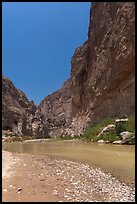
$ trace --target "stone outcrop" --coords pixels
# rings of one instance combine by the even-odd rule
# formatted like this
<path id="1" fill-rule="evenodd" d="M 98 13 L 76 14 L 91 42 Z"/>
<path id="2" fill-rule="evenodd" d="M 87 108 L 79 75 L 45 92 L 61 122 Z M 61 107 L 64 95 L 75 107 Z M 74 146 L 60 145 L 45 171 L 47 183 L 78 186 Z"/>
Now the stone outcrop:
<path id="1" fill-rule="evenodd" d="M 113 133 L 111 132 L 115 132 L 115 124 L 109 124 L 109 125 L 103 128 L 101 132 L 96 136 L 99 137 L 104 134 L 109 132 Z"/>
<path id="2" fill-rule="evenodd" d="M 126 144 L 126 141 L 122 140 L 116 140 L 118 141 L 114 141 L 113 144 L 118 144 L 123 145 L 121 144 Z"/>
<path id="3" fill-rule="evenodd" d="M 98 140 L 97 144 L 98 143 L 101 144 L 105 144 L 107 142 L 104 140 Z"/>
<path id="4" fill-rule="evenodd" d="M 5 130 L 9 131 L 14 135 L 32 135 L 38 137 L 40 132 L 40 136 L 42 135 L 40 131 L 39 130 L 38 124 L 36 128 L 34 128 L 38 122 L 38 120 L 40 124 L 41 122 L 40 114 L 37 115 L 37 108 L 34 104 L 33 101 L 29 101 L 23 92 L 16 88 L 13 84 L 7 77 L 3 76 L 2 77 L 2 129 Z"/>
<path id="5" fill-rule="evenodd" d="M 129 139 L 129 138 L 133 137 L 133 133 L 128 131 L 123 131 L 125 132 L 121 132 L 120 135 L 121 136 L 123 140 Z"/>

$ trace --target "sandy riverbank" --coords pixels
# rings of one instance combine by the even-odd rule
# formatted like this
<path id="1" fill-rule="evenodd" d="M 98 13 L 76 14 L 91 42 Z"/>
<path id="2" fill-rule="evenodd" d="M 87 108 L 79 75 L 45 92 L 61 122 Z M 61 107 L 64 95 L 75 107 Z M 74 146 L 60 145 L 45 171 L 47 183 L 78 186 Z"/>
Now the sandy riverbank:
<path id="1" fill-rule="evenodd" d="M 3 151 L 2 158 L 4 161 L 4 165 L 2 169 L 3 173 L 2 186 L 2 202 L 12 201 L 17 202 L 21 201 L 28 202 L 26 201 L 48 202 L 53 201 L 57 202 L 66 201 L 72 202 L 73 201 L 104 201 L 109 202 L 116 201 L 135 202 L 135 195 L 134 188 L 129 187 L 125 184 L 121 183 L 109 174 L 104 173 L 99 169 L 95 169 L 87 165 L 80 163 L 71 161 L 63 160 L 56 159 L 52 157 L 41 155 L 19 154 L 10 154 L 9 152 Z M 10 163 L 9 167 L 7 163 Z"/>
<path id="2" fill-rule="evenodd" d="M 15 161 L 13 154 L 7 151 L 2 150 L 2 177 L 3 179 L 6 175 L 6 177 L 10 177 L 12 174 L 12 172 L 10 170 L 11 166 L 15 163 L 17 162 L 17 158 Z"/>

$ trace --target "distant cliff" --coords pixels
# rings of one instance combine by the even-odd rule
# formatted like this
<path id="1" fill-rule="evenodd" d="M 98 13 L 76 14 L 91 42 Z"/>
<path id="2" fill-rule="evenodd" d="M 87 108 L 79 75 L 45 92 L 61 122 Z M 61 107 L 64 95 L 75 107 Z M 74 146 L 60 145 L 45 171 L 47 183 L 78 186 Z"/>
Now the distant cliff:
<path id="1" fill-rule="evenodd" d="M 48 129 L 48 134 L 51 136 L 56 136 L 63 135 L 64 133 L 64 129 L 65 129 L 70 125 L 71 121 L 72 109 L 71 111 L 72 105 L 71 93 L 70 80 L 67 80 L 64 84 L 59 90 L 48 96 L 43 99 L 38 107 L 40 111 L 43 116 L 45 123 Z"/>
<path id="2" fill-rule="evenodd" d="M 2 77 L 2 130 L 9 130 L 15 134 L 16 135 L 32 135 L 38 137 L 46 136 L 46 129 L 45 131 L 42 125 L 42 129 L 40 128 L 42 124 L 42 116 L 36 112 L 38 112 L 37 108 L 32 101 L 29 101 L 23 92 L 16 88 L 13 84 L 7 77 L 3 76 Z M 37 125 L 40 124 L 39 126 Z"/>
<path id="3" fill-rule="evenodd" d="M 80 47 L 76 49 L 71 61 L 71 75 L 69 80 L 65 82 L 63 86 L 59 90 L 44 98 L 38 107 L 36 107 L 25 99 L 25 104 L 30 104 L 26 116 L 23 115 L 24 103 L 20 105 L 17 112 L 14 110 L 13 119 L 10 123 L 10 127 L 15 125 L 11 125 L 20 114 L 25 117 L 24 121 L 31 120 L 27 118 L 33 117 L 33 119 L 29 124 L 33 123 L 34 124 L 29 126 L 32 133 L 43 137 L 65 135 L 78 135 L 82 134 L 85 128 L 107 117 L 120 117 L 134 113 L 135 109 L 135 2 L 93 2 L 91 8 L 89 22 L 88 40 Z M 5 108 L 6 104 L 9 100 L 3 103 L 3 127 L 6 127 L 8 123 L 9 117 L 6 117 L 7 111 Z M 19 97 L 13 96 L 15 101 L 13 105 L 10 106 L 18 107 L 19 101 Z M 9 112 L 12 110 L 8 108 Z M 5 95 L 7 93 L 3 91 Z M 27 124 L 25 122 L 21 124 Z"/>

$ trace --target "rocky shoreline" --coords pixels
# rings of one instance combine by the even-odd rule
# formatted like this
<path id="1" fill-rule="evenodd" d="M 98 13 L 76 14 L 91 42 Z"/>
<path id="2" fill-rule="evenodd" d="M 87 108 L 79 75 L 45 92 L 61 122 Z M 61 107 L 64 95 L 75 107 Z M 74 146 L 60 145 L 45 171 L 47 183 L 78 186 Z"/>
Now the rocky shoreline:
<path id="1" fill-rule="evenodd" d="M 108 202 L 135 202 L 135 187 L 128 186 L 124 183 L 122 183 L 115 178 L 109 173 L 105 173 L 99 168 L 93 168 L 89 165 L 78 162 L 57 159 L 57 158 L 41 155 L 23 154 L 15 153 L 11 155 L 14 165 L 10 166 L 9 172 L 11 176 L 3 178 L 2 183 L 2 187 L 3 191 L 2 195 L 2 199 L 4 202 L 9 201 L 19 202 L 22 201 L 42 201 L 69 202 Z"/>

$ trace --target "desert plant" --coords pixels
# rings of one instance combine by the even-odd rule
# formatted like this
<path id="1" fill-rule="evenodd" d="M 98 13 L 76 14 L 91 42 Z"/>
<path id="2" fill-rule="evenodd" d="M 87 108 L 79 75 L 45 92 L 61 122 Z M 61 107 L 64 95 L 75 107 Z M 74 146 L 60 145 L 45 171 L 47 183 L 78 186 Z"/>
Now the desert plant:
<path id="1" fill-rule="evenodd" d="M 127 130 L 127 121 L 119 121 L 115 123 L 115 128 L 117 136 L 118 135 L 122 132 Z"/>

